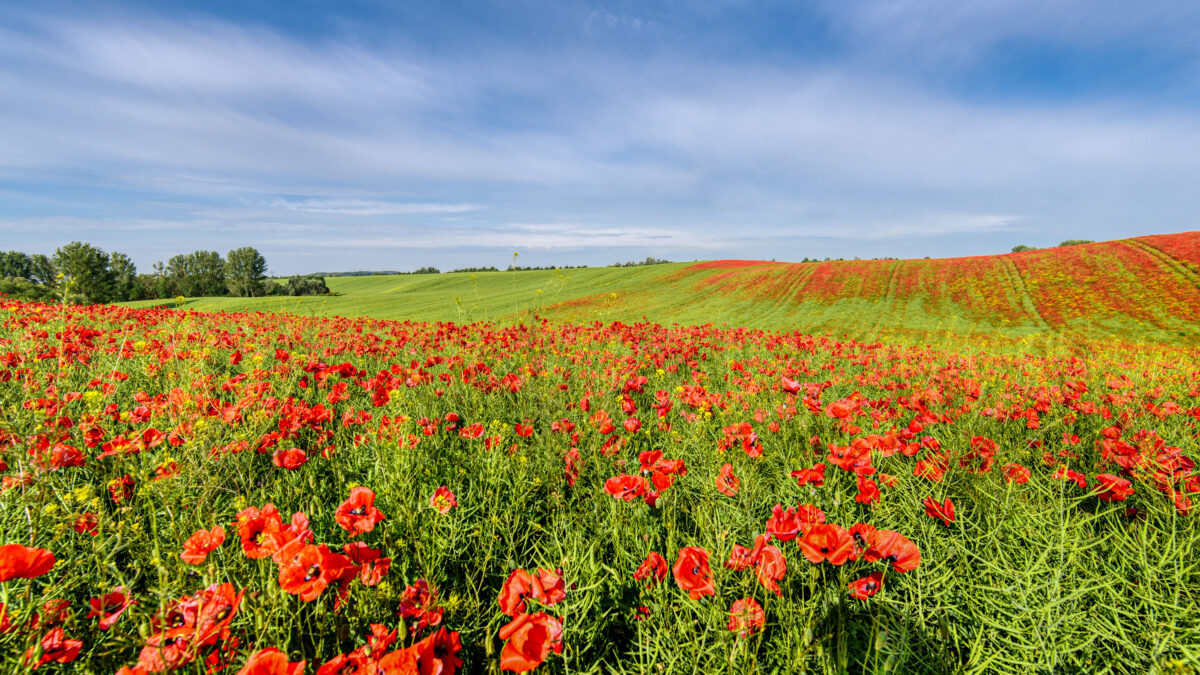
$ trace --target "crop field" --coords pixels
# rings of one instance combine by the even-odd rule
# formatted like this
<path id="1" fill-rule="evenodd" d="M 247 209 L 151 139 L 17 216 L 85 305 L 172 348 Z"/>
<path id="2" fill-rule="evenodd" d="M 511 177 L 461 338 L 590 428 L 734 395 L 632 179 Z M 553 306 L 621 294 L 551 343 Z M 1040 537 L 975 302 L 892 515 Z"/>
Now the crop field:
<path id="1" fill-rule="evenodd" d="M 524 321 L 460 323 L 225 312 L 0 302 L 0 672 L 159 673 L 622 673 L 763 672 L 1194 673 L 1200 666 L 1200 473 L 1200 352 L 1171 332 L 1193 330 L 1187 241 L 1173 240 L 1149 252 L 1133 244 L 1077 247 L 1065 269 L 1054 251 L 955 261 L 670 266 L 580 272 L 557 290 L 532 273 L 500 275 L 477 286 L 531 283 L 551 297 L 545 315 L 578 279 L 618 296 L 585 323 L 540 321 L 515 308 Z M 856 333 L 875 339 L 899 313 L 954 307 L 1031 331 L 1063 329 L 1087 317 L 1056 276 L 1081 271 L 1112 283 L 1087 292 L 1113 298 L 1086 311 L 1113 317 L 1103 330 L 1140 325 L 1160 343 L 1110 342 L 1072 353 L 1068 344 L 1040 355 L 815 336 L 792 330 L 616 321 L 636 304 L 634 279 L 675 279 L 673 289 L 715 289 L 697 302 L 748 303 L 804 295 L 799 311 L 849 326 L 879 307 L 892 308 Z M 430 307 L 461 290 L 450 276 L 402 279 L 423 287 Z M 994 286 L 950 273 L 946 266 L 983 266 Z M 528 297 L 530 287 L 511 287 L 488 313 Z M 333 280 L 387 291 L 395 277 Z M 862 271 L 856 278 L 831 273 L 846 264 Z M 836 316 L 861 301 L 859 318 Z M 1145 280 L 1159 272 L 1179 287 Z M 552 312 L 588 311 L 582 302 Z"/>
<path id="2" fill-rule="evenodd" d="M 192 298 L 179 303 L 182 308 L 209 311 L 272 311 L 314 316 L 368 316 L 374 318 L 465 323 L 543 317 L 561 321 L 613 321 L 727 325 L 847 336 L 864 341 L 938 342 L 948 339 L 997 347 L 1082 348 L 1093 342 L 1195 344 L 1200 334 L 1200 232 L 1185 232 L 999 255 L 962 258 L 784 263 L 760 261 L 716 261 L 639 267 L 328 278 L 334 297 Z M 128 305 L 147 308 L 165 301 L 142 301 Z"/>

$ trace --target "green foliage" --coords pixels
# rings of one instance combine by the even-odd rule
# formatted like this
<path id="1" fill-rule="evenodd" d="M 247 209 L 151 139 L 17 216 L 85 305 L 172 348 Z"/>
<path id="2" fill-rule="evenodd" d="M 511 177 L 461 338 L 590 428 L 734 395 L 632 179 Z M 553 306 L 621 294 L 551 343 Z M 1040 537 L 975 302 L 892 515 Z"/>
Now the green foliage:
<path id="1" fill-rule="evenodd" d="M 1057 245 L 1060 247 L 1073 246 L 1077 245 L 1095 243 L 1094 240 L 1078 239 L 1070 239 L 1062 241 Z"/>
<path id="2" fill-rule="evenodd" d="M 1011 252 L 1015 253 L 1029 251 L 1037 250 L 1037 248 L 1032 246 L 1022 244 L 1013 247 Z"/>
<path id="3" fill-rule="evenodd" d="M 169 259 L 165 270 L 166 286 L 163 290 L 163 297 L 174 295 L 181 295 L 186 297 L 223 296 L 229 292 L 225 282 L 225 262 L 217 251 L 206 251 L 200 250 L 187 254 L 179 254 Z"/>
<path id="4" fill-rule="evenodd" d="M 304 296 L 327 295 L 330 293 L 323 277 L 317 276 L 294 276 L 289 278 L 286 284 L 286 293 L 290 296 Z"/>
<path id="5" fill-rule="evenodd" d="M 55 268 L 62 276 L 68 294 L 78 296 L 83 302 L 102 303 L 110 302 L 116 295 L 116 275 L 109 265 L 111 259 L 104 251 L 88 243 L 76 241 L 60 247 L 51 259 Z"/>
<path id="6" fill-rule="evenodd" d="M 244 297 L 257 297 L 265 294 L 263 283 L 266 277 L 267 265 L 265 258 L 254 247 L 242 247 L 228 252 L 224 265 L 224 274 L 230 295 Z"/>

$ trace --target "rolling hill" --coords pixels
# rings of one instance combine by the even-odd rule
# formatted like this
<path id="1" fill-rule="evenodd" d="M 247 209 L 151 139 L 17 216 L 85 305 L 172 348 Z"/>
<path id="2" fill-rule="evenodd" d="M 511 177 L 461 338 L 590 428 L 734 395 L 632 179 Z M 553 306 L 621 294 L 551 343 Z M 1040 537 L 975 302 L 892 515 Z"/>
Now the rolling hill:
<path id="1" fill-rule="evenodd" d="M 336 295 L 327 297 L 209 298 L 187 300 L 186 308 L 209 311 L 262 311 L 436 321 L 510 320 L 529 315 L 567 321 L 639 321 L 690 324 L 717 323 L 846 335 L 861 339 L 927 339 L 937 336 L 995 342 L 1116 339 L 1124 342 L 1200 343 L 1200 232 L 1186 232 L 989 256 L 935 259 L 834 261 L 803 263 L 733 260 L 668 264 L 644 267 L 328 278 L 328 285 Z M 129 303 L 146 307 L 163 302 Z"/>

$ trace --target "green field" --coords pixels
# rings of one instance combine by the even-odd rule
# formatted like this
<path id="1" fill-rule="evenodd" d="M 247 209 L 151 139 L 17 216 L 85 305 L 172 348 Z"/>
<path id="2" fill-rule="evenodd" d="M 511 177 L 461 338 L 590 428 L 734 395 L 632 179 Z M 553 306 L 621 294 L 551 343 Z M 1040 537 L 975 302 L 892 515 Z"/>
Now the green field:
<path id="1" fill-rule="evenodd" d="M 458 323 L 526 321 L 536 316 L 557 320 L 700 325 L 708 323 L 846 336 L 861 340 L 921 341 L 968 338 L 978 346 L 1081 345 L 1099 341 L 1191 345 L 1200 339 L 1200 231 L 989 256 L 937 259 L 836 261 L 805 263 L 730 261 L 667 264 L 641 267 L 327 278 L 331 297 L 187 298 L 179 306 L 190 310 L 226 312 L 266 311 L 308 316 L 337 316 Z M 132 307 L 176 306 L 175 300 L 128 303 Z"/>

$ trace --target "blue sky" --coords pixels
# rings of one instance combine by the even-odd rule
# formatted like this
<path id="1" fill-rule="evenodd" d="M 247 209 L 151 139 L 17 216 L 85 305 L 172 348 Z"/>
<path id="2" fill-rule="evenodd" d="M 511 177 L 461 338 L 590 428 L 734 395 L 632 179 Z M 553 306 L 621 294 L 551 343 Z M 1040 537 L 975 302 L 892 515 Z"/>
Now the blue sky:
<path id="1" fill-rule="evenodd" d="M 1109 0 L 734 2 L 264 2 L 6 3 L 0 9 L 0 248 L 48 253 L 74 239 L 130 254 L 142 271 L 178 252 L 253 245 L 265 254 L 274 273 L 506 265 L 517 250 L 522 264 L 601 264 L 653 256 L 673 259 L 956 256 L 1005 252 L 1015 244 L 1052 245 L 1065 238 L 1107 239 L 1200 228 L 1200 3 Z"/>

